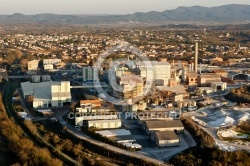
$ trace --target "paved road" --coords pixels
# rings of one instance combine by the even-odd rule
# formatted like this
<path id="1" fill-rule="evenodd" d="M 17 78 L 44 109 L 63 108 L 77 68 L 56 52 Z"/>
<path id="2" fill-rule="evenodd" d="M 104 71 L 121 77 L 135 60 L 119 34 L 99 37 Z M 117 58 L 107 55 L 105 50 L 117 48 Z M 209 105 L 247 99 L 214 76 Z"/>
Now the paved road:
<path id="1" fill-rule="evenodd" d="M 26 117 L 28 117 L 34 122 L 45 120 L 50 119 L 50 117 L 34 117 L 30 112 L 28 108 L 27 110 L 27 108 L 24 101 L 21 91 L 21 89 L 19 88 L 17 88 L 17 91 L 20 97 L 20 102 L 22 107 L 27 114 L 28 116 Z"/>
<path id="2" fill-rule="evenodd" d="M 158 159 L 162 161 L 168 161 L 174 156 L 191 147 L 196 146 L 196 144 L 191 135 L 185 129 L 185 134 L 179 134 L 178 136 L 180 139 L 180 145 L 177 147 L 172 147 L 158 148 L 157 146 L 153 147 L 143 146 L 142 150 L 138 153 L 143 153 L 143 154 L 155 156 Z M 138 129 L 139 126 L 139 130 L 143 130 L 136 120 L 130 120 L 124 117 L 126 113 L 125 113 L 124 111 L 121 115 L 121 117 L 122 123 L 126 125 L 130 130 L 137 129 Z M 146 137 L 150 138 L 147 134 Z M 145 136 L 141 136 L 144 137 L 145 140 Z"/>
<path id="3" fill-rule="evenodd" d="M 33 116 L 30 112 L 26 107 L 23 96 L 22 95 L 21 89 L 19 88 L 17 88 L 17 91 L 20 98 L 20 102 L 22 106 L 22 107 L 27 114 L 29 118 L 30 117 L 32 120 L 36 118 L 34 117 Z"/>
<path id="4" fill-rule="evenodd" d="M 141 159 L 145 159 L 143 160 L 148 161 L 154 163 L 158 165 L 168 165 L 163 162 L 153 158 L 140 154 L 136 152 L 133 152 L 127 151 L 123 149 L 118 148 L 114 146 L 107 144 L 97 140 L 95 140 L 87 135 L 77 130 L 72 126 L 67 123 L 62 117 L 63 114 L 65 114 L 65 112 L 55 111 L 55 115 L 57 119 L 62 125 L 67 127 L 69 132 L 70 132 L 77 137 L 84 140 L 96 145 L 103 147 L 104 147 L 109 150 L 114 151 L 121 154 L 124 154 L 131 157 L 135 157 Z"/>

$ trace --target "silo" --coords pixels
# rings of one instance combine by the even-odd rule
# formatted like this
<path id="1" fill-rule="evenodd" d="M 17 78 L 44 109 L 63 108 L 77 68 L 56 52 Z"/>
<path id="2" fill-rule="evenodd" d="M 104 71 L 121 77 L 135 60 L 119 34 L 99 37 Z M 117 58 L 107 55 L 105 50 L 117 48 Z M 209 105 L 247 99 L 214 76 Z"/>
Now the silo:
<path id="1" fill-rule="evenodd" d="M 38 75 L 32 75 L 31 80 L 31 82 L 35 83 L 39 83 L 40 81 L 40 76 Z"/>
<path id="2" fill-rule="evenodd" d="M 185 66 L 182 66 L 182 73 L 181 77 L 183 82 L 187 81 L 186 80 L 186 78 L 187 70 Z"/>

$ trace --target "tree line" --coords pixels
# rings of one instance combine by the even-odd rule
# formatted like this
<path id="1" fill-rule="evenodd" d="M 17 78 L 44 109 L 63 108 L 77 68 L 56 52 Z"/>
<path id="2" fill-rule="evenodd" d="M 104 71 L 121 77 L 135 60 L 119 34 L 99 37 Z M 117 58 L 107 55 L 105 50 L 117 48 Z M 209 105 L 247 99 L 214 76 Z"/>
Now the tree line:
<path id="1" fill-rule="evenodd" d="M 6 139 L 8 143 L 7 147 L 11 150 L 10 151 L 17 155 L 18 161 L 15 165 L 32 165 L 36 166 L 40 165 L 53 166 L 55 165 L 60 166 L 64 165 L 62 161 L 56 158 L 51 157 L 51 155 L 48 149 L 35 146 L 34 144 L 29 138 L 25 137 L 25 135 L 23 131 L 19 126 L 15 124 L 13 119 L 9 119 L 8 115 L 7 115 L 5 107 L 2 101 L 2 94 L 0 94 L 0 134 L 3 135 Z"/>
<path id="2" fill-rule="evenodd" d="M 188 131 L 193 135 L 195 139 L 198 144 L 198 146 L 188 149 L 181 153 L 177 155 L 172 159 L 171 159 L 170 163 L 176 166 L 225 166 L 229 165 L 240 166 L 244 166 L 249 165 L 250 161 L 250 155 L 248 152 L 244 151 L 239 151 L 231 152 L 223 151 L 214 146 L 214 139 L 208 134 L 197 126 L 197 124 L 189 118 L 187 119 L 183 119 L 183 123 Z"/>

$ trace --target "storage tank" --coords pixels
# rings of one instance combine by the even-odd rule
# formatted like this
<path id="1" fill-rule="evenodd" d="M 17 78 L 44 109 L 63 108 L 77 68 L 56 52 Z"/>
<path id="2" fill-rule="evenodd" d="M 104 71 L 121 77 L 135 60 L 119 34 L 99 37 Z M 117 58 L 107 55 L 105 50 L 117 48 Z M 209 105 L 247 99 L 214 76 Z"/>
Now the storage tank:
<path id="1" fill-rule="evenodd" d="M 38 75 L 32 75 L 31 80 L 31 82 L 35 83 L 39 83 L 40 81 L 40 76 Z"/>

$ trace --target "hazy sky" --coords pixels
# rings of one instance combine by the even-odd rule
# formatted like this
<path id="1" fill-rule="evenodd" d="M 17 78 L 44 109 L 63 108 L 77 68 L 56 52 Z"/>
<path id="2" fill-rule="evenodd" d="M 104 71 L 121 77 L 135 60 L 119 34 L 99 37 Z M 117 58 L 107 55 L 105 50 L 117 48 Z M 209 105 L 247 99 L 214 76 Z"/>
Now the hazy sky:
<path id="1" fill-rule="evenodd" d="M 15 13 L 32 14 L 45 13 L 68 14 L 130 14 L 136 12 L 161 11 L 168 9 L 173 9 L 179 6 L 191 6 L 195 5 L 206 6 L 216 6 L 228 4 L 250 4 L 250 0 L 0 0 L 0 14 L 11 14 Z"/>

